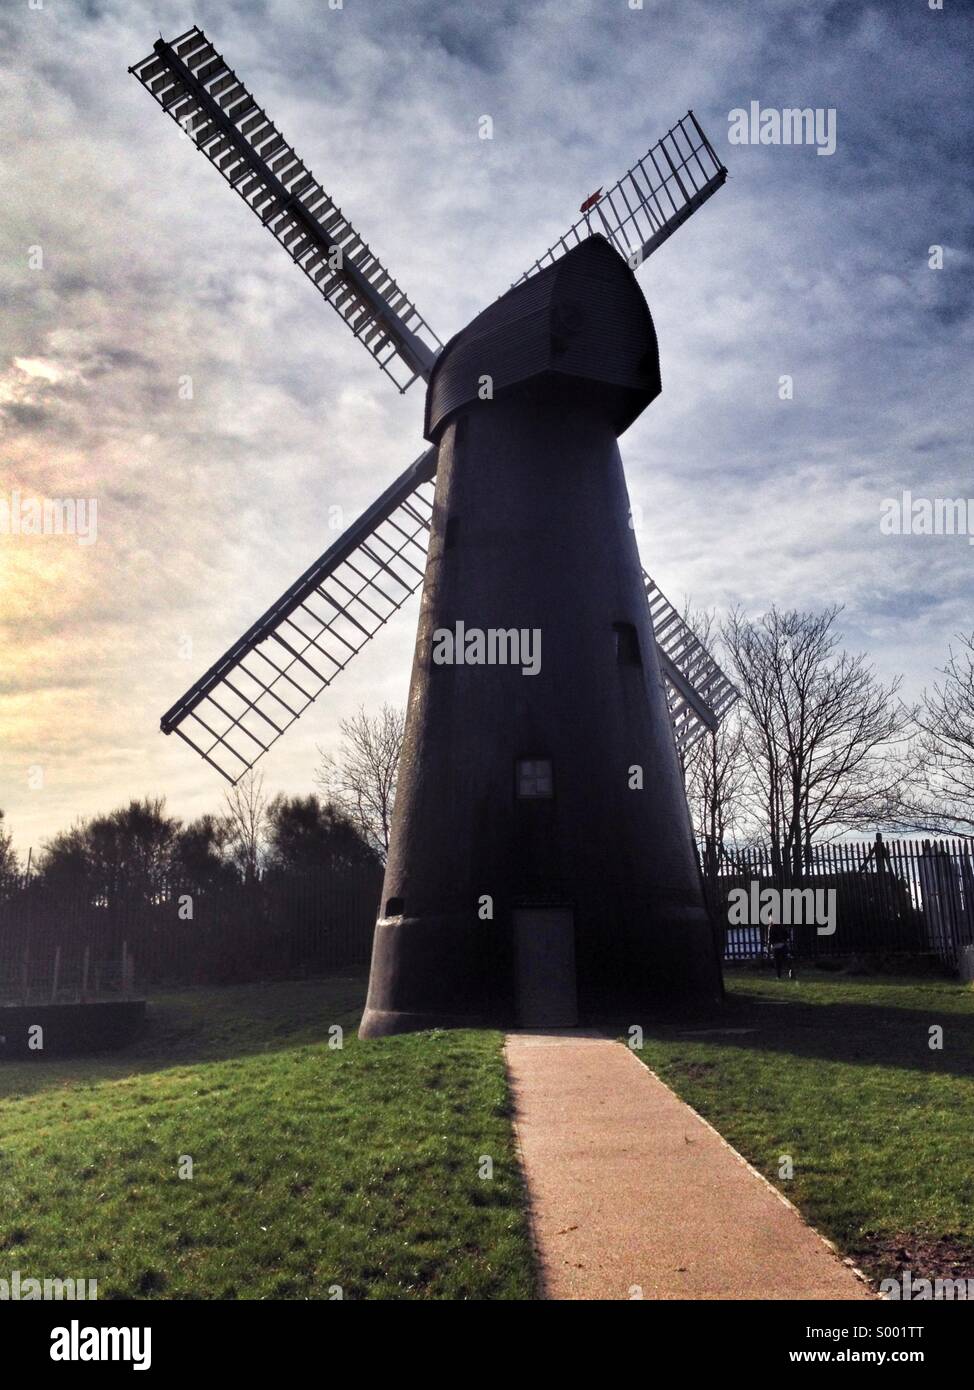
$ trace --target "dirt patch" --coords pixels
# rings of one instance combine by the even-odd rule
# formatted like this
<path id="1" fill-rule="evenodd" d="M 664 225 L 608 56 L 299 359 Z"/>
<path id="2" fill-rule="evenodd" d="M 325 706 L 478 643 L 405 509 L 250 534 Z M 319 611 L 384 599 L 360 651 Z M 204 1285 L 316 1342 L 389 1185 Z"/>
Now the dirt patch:
<path id="1" fill-rule="evenodd" d="M 678 1071 L 681 1077 L 693 1081 L 700 1081 L 708 1078 L 716 1069 L 718 1063 L 711 1061 L 685 1061 L 677 1059 L 672 1064 L 674 1071 Z"/>
<path id="2" fill-rule="evenodd" d="M 899 1278 L 909 1269 L 913 1279 L 974 1279 L 974 1241 L 959 1235 L 930 1236 L 917 1233 L 900 1233 L 895 1235 L 864 1235 L 853 1255 L 856 1264 L 874 1279 Z"/>

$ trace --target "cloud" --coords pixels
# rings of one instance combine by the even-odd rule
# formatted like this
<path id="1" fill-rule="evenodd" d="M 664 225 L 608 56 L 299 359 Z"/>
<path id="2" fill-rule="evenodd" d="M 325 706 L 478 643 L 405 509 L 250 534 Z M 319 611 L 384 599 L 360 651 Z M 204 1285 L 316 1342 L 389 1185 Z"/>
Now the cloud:
<path id="1" fill-rule="evenodd" d="M 972 134 L 964 60 L 974 25 L 961 9 L 672 0 L 547 0 L 476 7 L 419 0 L 347 0 L 341 11 L 299 0 L 221 0 L 194 13 L 444 340 L 508 285 L 572 222 L 581 197 L 615 178 L 691 105 L 730 166 L 728 185 L 646 265 L 640 277 L 659 330 L 665 392 L 621 441 L 633 499 L 643 509 L 642 558 L 672 599 L 706 606 L 845 603 L 849 638 L 919 690 L 970 611 L 971 548 L 950 539 L 879 536 L 879 500 L 902 487 L 960 496 L 970 490 L 968 405 L 961 368 L 970 358 L 972 229 L 966 165 Z M 191 816 L 219 801 L 217 778 L 178 740 L 159 737 L 158 716 L 330 542 L 336 508 L 349 521 L 421 451 L 421 389 L 399 398 L 253 216 L 127 74 L 161 30 L 172 37 L 189 25 L 177 0 L 62 0 L 58 6 L 8 8 L 0 19 L 10 142 L 2 250 L 11 294 L 0 332 L 1 493 L 98 499 L 98 542 L 86 549 L 59 537 L 0 538 L 7 690 L 0 689 L 0 800 L 21 846 L 138 793 L 164 790 L 176 811 Z M 307 789 L 317 743 L 334 745 L 338 717 L 406 694 L 416 613 L 415 599 L 264 762 L 274 788 Z M 728 112 L 750 102 L 836 108 L 838 148 L 828 159 L 805 147 L 729 146 Z M 26 765 L 49 765 L 44 790 L 27 790 Z M 930 245 L 945 247 L 943 271 L 928 268 Z M 793 377 L 793 400 L 779 399 L 781 376 Z M 479 139 L 481 116 L 492 116 L 494 139 Z"/>

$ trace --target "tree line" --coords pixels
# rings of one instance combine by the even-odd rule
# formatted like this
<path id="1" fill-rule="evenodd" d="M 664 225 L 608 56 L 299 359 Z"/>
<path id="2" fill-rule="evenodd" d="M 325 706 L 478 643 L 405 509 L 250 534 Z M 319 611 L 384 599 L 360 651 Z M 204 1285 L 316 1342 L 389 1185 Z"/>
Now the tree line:
<path id="1" fill-rule="evenodd" d="M 87 819 L 50 838 L 31 866 L 31 886 L 55 897 L 80 899 L 100 907 L 158 903 L 180 893 L 212 894 L 261 884 L 268 887 L 300 875 L 334 876 L 357 870 L 380 870 L 381 858 L 344 811 L 315 794 L 266 797 L 261 774 L 250 773 L 227 793 L 220 813 L 207 813 L 187 823 L 168 813 L 164 798 L 135 799 L 112 812 Z M 26 884 L 0 810 L 0 895 L 8 897 Z"/>

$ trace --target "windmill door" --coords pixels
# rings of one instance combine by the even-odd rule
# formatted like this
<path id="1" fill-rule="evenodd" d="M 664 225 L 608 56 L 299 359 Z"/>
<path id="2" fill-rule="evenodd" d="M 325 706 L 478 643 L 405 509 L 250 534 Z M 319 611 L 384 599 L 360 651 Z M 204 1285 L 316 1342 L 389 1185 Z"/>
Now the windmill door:
<path id="1" fill-rule="evenodd" d="M 575 967 L 574 918 L 571 908 L 523 908 L 513 911 L 518 1022 L 523 1027 L 563 1027 L 576 1025 L 578 1021 Z"/>

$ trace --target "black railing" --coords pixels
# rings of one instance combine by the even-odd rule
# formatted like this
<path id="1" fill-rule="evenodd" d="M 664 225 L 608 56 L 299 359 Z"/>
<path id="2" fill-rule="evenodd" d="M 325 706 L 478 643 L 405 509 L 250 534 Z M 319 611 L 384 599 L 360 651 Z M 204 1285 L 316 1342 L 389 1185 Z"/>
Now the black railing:
<path id="1" fill-rule="evenodd" d="M 701 846 L 701 863 L 712 910 L 722 934 L 726 961 L 756 959 L 766 952 L 768 922 L 759 913 L 789 911 L 792 944 L 797 954 L 812 957 L 858 954 L 910 953 L 931 955 L 954 969 L 964 947 L 974 944 L 974 843 L 970 840 L 887 839 L 878 834 L 874 839 L 814 845 L 803 854 L 800 869 L 790 862 L 784 865 L 768 846 L 721 847 Z"/>
<path id="2" fill-rule="evenodd" d="M 184 884 L 162 884 L 151 893 L 97 900 L 81 891 L 59 891 L 35 881 L 0 900 L 0 1002 L 95 999 L 172 985 L 212 984 L 284 978 L 367 964 L 381 886 L 381 870 L 362 867 L 328 873 L 271 877 L 250 884 L 226 883 L 196 890 Z"/>

